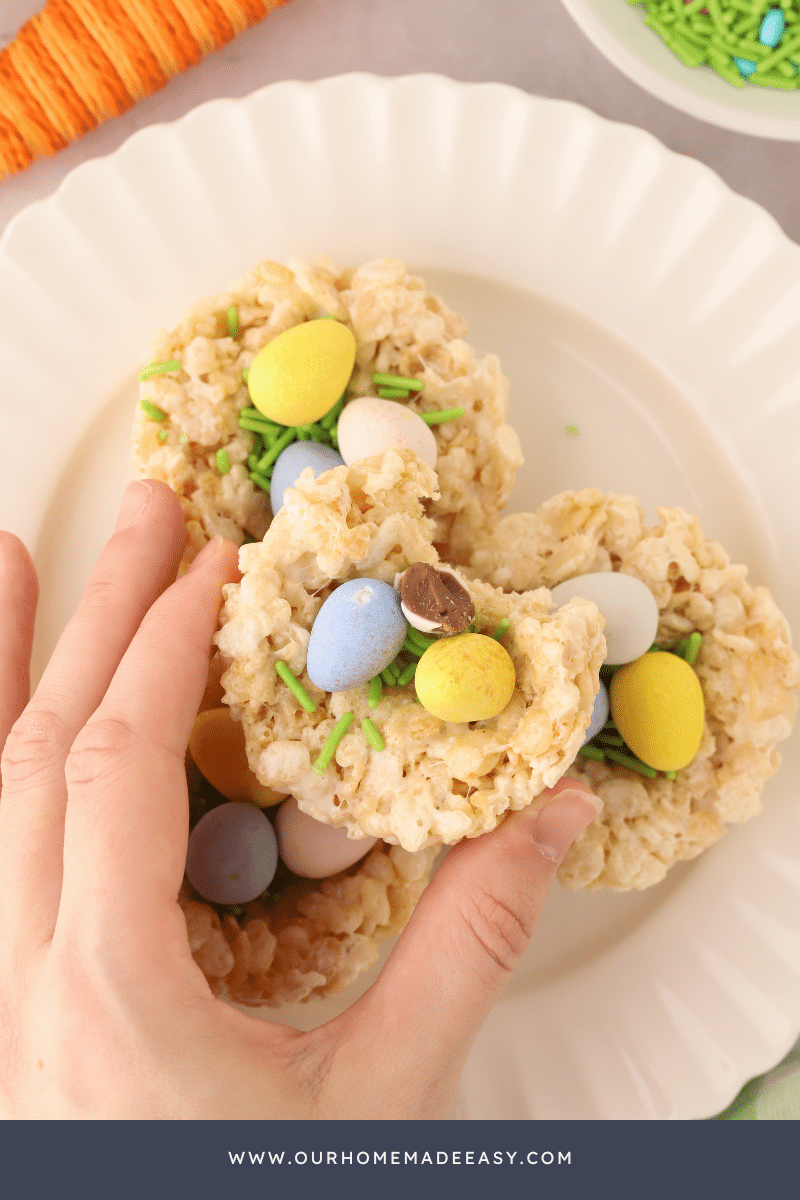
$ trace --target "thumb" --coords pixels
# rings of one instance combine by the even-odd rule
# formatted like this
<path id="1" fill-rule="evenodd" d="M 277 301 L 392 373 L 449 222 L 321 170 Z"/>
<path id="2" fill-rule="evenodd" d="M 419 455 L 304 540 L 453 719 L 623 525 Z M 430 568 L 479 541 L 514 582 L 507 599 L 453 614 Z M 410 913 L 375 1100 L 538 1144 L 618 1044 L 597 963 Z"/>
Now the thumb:
<path id="1" fill-rule="evenodd" d="M 400 1107 L 404 1096 L 414 1116 L 444 1114 L 472 1041 L 520 959 L 538 922 L 550 883 L 573 841 L 597 816 L 603 804 L 584 784 L 565 778 L 535 799 L 530 808 L 510 814 L 495 832 L 462 842 L 450 853 L 424 893 L 408 925 L 373 987 L 338 1020 L 348 1025 L 346 1046 L 363 1065 L 365 1053 L 377 1064 Z M 428 1112 L 412 1111 L 421 1102 Z"/>

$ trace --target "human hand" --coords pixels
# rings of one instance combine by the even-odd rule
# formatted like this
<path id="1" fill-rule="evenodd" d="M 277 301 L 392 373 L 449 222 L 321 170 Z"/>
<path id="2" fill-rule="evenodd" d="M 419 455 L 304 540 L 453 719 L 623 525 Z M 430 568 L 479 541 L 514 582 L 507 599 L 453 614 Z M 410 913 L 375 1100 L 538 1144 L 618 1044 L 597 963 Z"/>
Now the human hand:
<path id="1" fill-rule="evenodd" d="M 236 546 L 215 538 L 175 582 L 186 535 L 180 507 L 168 487 L 148 480 L 128 487 L 115 532 L 92 571 L 81 605 L 64 632 L 32 699 L 27 696 L 37 584 L 32 562 L 18 538 L 0 533 L 0 745 L 5 744 L 0 769 L 0 1114 L 10 1118 L 104 1118 L 181 1119 L 436 1118 L 445 1115 L 470 1044 L 528 943 L 555 871 L 573 840 L 597 814 L 600 803 L 581 783 L 562 779 L 544 810 L 512 813 L 495 832 L 455 847 L 430 884 L 375 984 L 342 1015 L 307 1034 L 245 1015 L 215 998 L 189 951 L 183 914 L 177 902 L 184 869 L 189 823 L 184 751 L 203 692 L 223 584 L 238 578 Z"/>

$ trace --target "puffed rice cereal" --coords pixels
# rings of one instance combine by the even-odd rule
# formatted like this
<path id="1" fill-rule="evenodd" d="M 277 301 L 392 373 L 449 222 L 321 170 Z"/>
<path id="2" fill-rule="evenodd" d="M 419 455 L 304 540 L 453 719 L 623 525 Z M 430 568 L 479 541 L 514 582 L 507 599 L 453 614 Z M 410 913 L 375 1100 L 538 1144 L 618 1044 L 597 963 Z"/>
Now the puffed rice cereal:
<path id="1" fill-rule="evenodd" d="M 243 906 L 244 912 L 237 916 L 199 898 L 186 880 L 178 899 L 184 913 L 191 952 L 216 996 L 251 1006 L 279 1007 L 335 995 L 348 986 L 376 961 L 380 942 L 402 931 L 429 879 L 436 850 L 429 849 L 413 854 L 380 842 L 354 868 L 320 881 L 293 881 L 272 904 L 259 899 Z M 186 767 L 191 797 L 196 797 L 204 785 L 198 771 L 189 760 Z"/>
<path id="2" fill-rule="evenodd" d="M 467 561 L 476 537 L 490 529 L 509 497 L 522 456 L 518 436 L 506 422 L 508 383 L 495 356 L 478 357 L 465 339 L 466 322 L 396 260 L 386 258 L 344 270 L 323 256 L 310 263 L 291 259 L 288 266 L 263 261 L 226 292 L 195 304 L 173 332 L 161 331 L 151 351 L 154 362 L 179 362 L 180 370 L 154 375 L 140 384 L 140 399 L 166 415 L 160 422 L 139 406 L 134 427 L 134 461 L 142 475 L 167 482 L 181 500 L 189 537 L 184 567 L 211 537 L 219 534 L 237 543 L 262 538 L 271 517 L 268 495 L 251 481 L 246 459 L 253 449 L 253 434 L 238 427 L 239 412 L 252 403 L 241 375 L 265 344 L 302 321 L 328 314 L 349 325 L 356 339 L 356 364 L 347 392 L 349 399 L 375 393 L 370 379 L 375 372 L 412 376 L 424 382 L 424 391 L 402 402 L 418 410 L 465 408 L 464 417 L 432 427 L 438 450 L 439 492 L 426 509 L 436 523 L 434 544 L 453 564 Z M 237 309 L 238 335 L 228 336 L 227 311 Z M 231 468 L 221 475 L 216 466 L 217 451 L 226 451 Z"/>
<path id="3" fill-rule="evenodd" d="M 557 584 L 582 574 L 611 570 L 632 574 L 648 585 L 659 605 L 658 645 L 669 648 L 694 630 L 704 635 L 696 668 L 704 696 L 706 711 L 703 738 L 695 759 L 672 780 L 642 778 L 624 767 L 577 758 L 567 774 L 587 783 L 604 801 L 604 810 L 573 845 L 558 873 L 562 885 L 573 890 L 606 887 L 616 891 L 646 888 L 662 880 L 673 862 L 693 858 L 724 835 L 727 824 L 745 822 L 761 810 L 761 787 L 780 765 L 775 745 L 790 735 L 796 712 L 800 667 L 786 622 L 766 588 L 749 584 L 745 565 L 732 564 L 722 545 L 706 538 L 697 519 L 680 508 L 659 508 L 660 525 L 647 527 L 637 499 L 587 489 L 559 494 L 534 513 L 516 514 L 502 519 L 490 537 L 477 547 L 467 572 L 511 592 Z"/>
<path id="4" fill-rule="evenodd" d="M 482 627 L 491 633 L 505 617 L 512 623 L 503 643 L 516 668 L 516 686 L 511 701 L 497 717 L 472 724 L 447 724 L 413 702 L 413 686 L 385 688 L 378 708 L 369 709 L 367 683 L 343 692 L 324 693 L 305 674 L 309 634 L 316 615 L 335 585 L 360 576 L 389 582 L 415 562 L 440 563 L 434 544 L 438 523 L 425 515 L 425 500 L 436 497 L 436 473 L 409 451 L 388 451 L 381 456 L 324 473 L 315 480 L 309 467 L 284 494 L 284 504 L 261 542 L 240 549 L 241 584 L 227 584 L 216 642 L 228 667 L 222 677 L 226 702 L 245 729 L 249 766 L 264 785 L 293 794 L 302 810 L 322 822 L 352 828 L 413 852 L 490 831 L 507 810 L 524 808 L 563 774 L 580 747 L 590 716 L 604 652 L 603 621 L 592 602 L 576 599 L 556 610 L 546 589 L 511 595 L 476 579 L 469 585 Z M 330 765 L 319 776 L 311 768 L 336 721 L 349 710 L 356 714 Z M 318 707 L 307 714 L 273 669 L 279 658 L 286 662 Z M 359 727 L 364 717 L 372 717 L 386 743 L 384 751 L 373 751 Z"/>

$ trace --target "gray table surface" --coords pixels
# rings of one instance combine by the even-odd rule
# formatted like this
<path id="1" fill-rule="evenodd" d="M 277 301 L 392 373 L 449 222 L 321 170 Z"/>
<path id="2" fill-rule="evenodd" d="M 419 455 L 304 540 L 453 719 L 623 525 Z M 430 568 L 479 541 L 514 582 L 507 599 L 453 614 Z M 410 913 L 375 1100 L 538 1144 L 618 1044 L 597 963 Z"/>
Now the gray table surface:
<path id="1" fill-rule="evenodd" d="M 111 120 L 49 160 L 36 163 L 24 173 L 0 182 L 0 232 L 25 205 L 49 195 L 78 163 L 113 152 L 135 131 L 154 123 L 174 121 L 200 103 L 220 97 L 243 96 L 264 85 L 286 79 L 314 80 L 350 71 L 367 71 L 386 76 L 433 71 L 464 81 L 496 81 L 514 85 L 530 93 L 578 102 L 607 118 L 643 127 L 675 151 L 695 157 L 713 168 L 735 191 L 753 199 L 770 212 L 794 241 L 800 241 L 800 207 L 796 197 L 800 175 L 800 145 L 754 138 L 729 132 L 687 116 L 656 100 L 622 75 L 592 47 L 558 0 L 292 0 L 273 14 L 118 119 Z M 0 47 L 11 38 L 20 24 L 42 7 L 42 0 L 0 0 Z"/>

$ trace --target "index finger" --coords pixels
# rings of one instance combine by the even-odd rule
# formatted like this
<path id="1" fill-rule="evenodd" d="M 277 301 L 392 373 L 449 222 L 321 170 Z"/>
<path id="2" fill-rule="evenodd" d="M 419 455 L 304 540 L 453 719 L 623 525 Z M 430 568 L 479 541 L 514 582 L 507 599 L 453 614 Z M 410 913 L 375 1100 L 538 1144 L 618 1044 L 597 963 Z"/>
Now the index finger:
<path id="1" fill-rule="evenodd" d="M 175 901 L 183 877 L 188 831 L 188 805 L 184 760 L 187 741 L 205 686 L 211 641 L 222 601 L 221 586 L 238 578 L 237 547 L 217 537 L 197 557 L 185 575 L 170 587 L 150 609 L 126 652 L 100 706 L 74 742 L 65 768 L 69 798 L 65 826 L 63 886 L 59 926 L 75 917 L 80 927 L 87 927 L 89 914 L 116 922 L 122 910 L 163 910 L 164 901 Z"/>
<path id="2" fill-rule="evenodd" d="M 33 563 L 25 546 L 15 535 L 0 530 L 0 751 L 4 745 L 10 730 L 28 702 L 30 686 L 30 664 L 38 590 L 38 583 Z"/>

